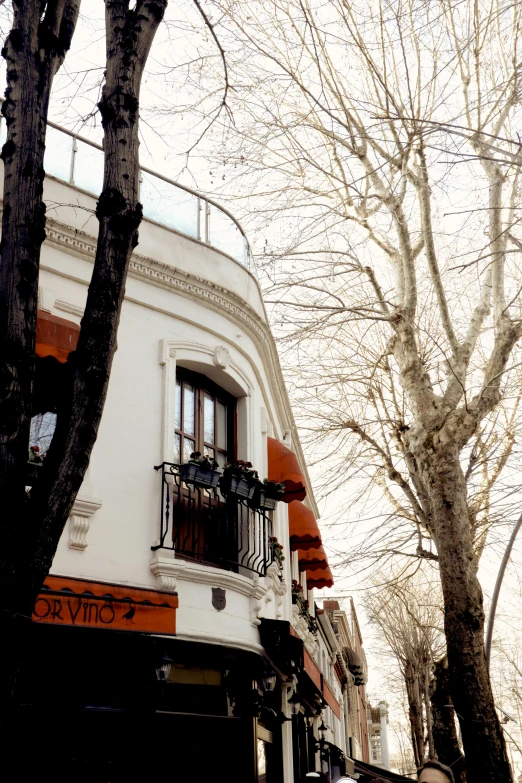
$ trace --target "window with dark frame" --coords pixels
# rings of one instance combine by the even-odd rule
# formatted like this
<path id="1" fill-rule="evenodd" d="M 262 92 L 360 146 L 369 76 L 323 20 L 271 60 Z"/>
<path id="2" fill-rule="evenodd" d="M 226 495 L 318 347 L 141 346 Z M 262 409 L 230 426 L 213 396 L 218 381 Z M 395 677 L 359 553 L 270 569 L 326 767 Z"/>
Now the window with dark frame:
<path id="1" fill-rule="evenodd" d="M 173 462 L 179 464 L 187 462 L 192 452 L 197 451 L 216 459 L 220 467 L 235 457 L 235 435 L 236 401 L 234 397 L 203 375 L 178 367 L 176 375 L 176 390 L 174 428 L 174 449 Z"/>

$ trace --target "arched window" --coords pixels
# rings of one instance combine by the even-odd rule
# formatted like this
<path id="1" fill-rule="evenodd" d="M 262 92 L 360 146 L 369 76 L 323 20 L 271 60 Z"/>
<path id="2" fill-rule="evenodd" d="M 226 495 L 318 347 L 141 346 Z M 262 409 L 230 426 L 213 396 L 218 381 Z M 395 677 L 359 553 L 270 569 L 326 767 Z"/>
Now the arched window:
<path id="1" fill-rule="evenodd" d="M 228 461 L 233 460 L 235 456 L 236 402 L 235 398 L 203 375 L 178 367 L 176 373 L 176 392 L 174 426 L 174 449 L 173 462 L 179 464 L 187 462 L 192 452 L 197 451 L 215 458 L 221 467 Z"/>

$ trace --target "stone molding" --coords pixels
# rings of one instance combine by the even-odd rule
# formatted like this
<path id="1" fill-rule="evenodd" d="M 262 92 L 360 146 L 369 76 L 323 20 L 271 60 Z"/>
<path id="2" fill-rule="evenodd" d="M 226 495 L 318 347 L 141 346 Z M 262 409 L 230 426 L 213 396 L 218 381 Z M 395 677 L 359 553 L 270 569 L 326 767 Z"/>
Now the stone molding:
<path id="1" fill-rule="evenodd" d="M 242 637 L 224 634 L 212 634 L 207 632 L 203 633 L 184 630 L 186 631 L 176 633 L 176 639 L 190 641 L 205 642 L 222 646 L 229 646 L 235 648 L 254 652 L 258 654 L 264 654 L 264 649 L 261 644 L 250 641 Z"/>
<path id="2" fill-rule="evenodd" d="M 292 605 L 292 626 L 304 643 L 306 649 L 314 660 L 317 662 L 319 650 L 319 644 L 317 638 L 308 630 L 308 624 L 303 616 L 300 614 L 296 605 Z"/>
<path id="3" fill-rule="evenodd" d="M 176 559 L 174 550 L 160 549 L 152 553 L 150 564 L 151 570 L 159 582 L 161 590 L 174 593 L 179 591 L 178 580 L 198 583 L 233 591 L 249 598 L 250 603 L 251 621 L 254 626 L 258 626 L 260 622 L 258 615 L 262 607 L 262 600 L 267 592 L 267 588 L 260 583 L 258 575 L 254 574 L 251 578 L 210 566 L 202 565 L 184 560 Z"/>

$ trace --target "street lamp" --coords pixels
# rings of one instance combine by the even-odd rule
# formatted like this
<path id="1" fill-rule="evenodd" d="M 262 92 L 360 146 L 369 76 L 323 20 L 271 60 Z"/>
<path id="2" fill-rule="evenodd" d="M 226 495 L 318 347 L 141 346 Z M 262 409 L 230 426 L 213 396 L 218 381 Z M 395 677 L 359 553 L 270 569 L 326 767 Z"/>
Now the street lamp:
<path id="1" fill-rule="evenodd" d="M 158 662 L 156 668 L 156 672 L 157 680 L 161 682 L 167 681 L 170 673 L 172 664 L 173 662 L 169 655 L 165 652 L 164 652 Z"/>
<path id="2" fill-rule="evenodd" d="M 318 728 L 318 730 L 322 735 L 322 739 L 324 740 L 325 733 L 328 731 L 328 727 L 324 722 L 324 720 L 322 720 L 321 724 Z"/>
<path id="3" fill-rule="evenodd" d="M 498 600 L 505 572 L 518 533 L 522 525 L 522 513 L 518 519 L 513 530 L 504 554 L 498 573 L 492 598 L 489 615 L 487 629 L 485 645 L 485 655 L 488 668 L 490 664 L 493 629 Z"/>
<path id="4" fill-rule="evenodd" d="M 262 679 L 263 688 L 265 692 L 273 692 L 275 689 L 277 681 L 277 676 L 272 670 L 265 675 Z"/>
<path id="5" fill-rule="evenodd" d="M 287 702 L 291 709 L 293 715 L 297 715 L 299 712 L 301 703 L 299 695 L 295 691 L 294 694 L 289 698 Z"/>

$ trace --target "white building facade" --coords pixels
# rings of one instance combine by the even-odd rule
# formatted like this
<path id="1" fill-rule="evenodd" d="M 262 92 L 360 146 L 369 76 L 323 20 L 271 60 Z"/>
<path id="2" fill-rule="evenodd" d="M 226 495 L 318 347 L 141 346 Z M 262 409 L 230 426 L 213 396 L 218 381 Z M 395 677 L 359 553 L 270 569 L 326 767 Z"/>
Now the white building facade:
<path id="1" fill-rule="evenodd" d="M 106 407 L 87 475 L 63 535 L 50 574 L 35 607 L 31 660 L 39 659 L 37 685 L 28 668 L 22 672 L 21 713 L 38 724 L 41 747 L 48 747 L 58 719 L 65 735 L 58 756 L 46 754 L 41 769 L 58 780 L 144 780 L 156 774 L 182 780 L 214 773 L 217 779 L 258 783 L 294 783 L 321 765 L 320 723 L 326 721 L 336 761 L 332 782 L 342 773 L 346 748 L 341 686 L 332 664 L 321 663 L 323 628 L 313 620 L 313 590 L 333 583 L 324 551 L 313 560 L 321 545 L 317 513 L 260 290 L 250 259 L 246 240 L 234 219 L 207 199 L 144 170 L 141 198 L 145 207 L 139 242 L 131 261 Z M 47 238 L 42 248 L 37 343 L 39 359 L 64 362 L 78 335 L 93 263 L 98 225 L 94 215 L 102 168 L 102 150 L 55 128 L 49 130 L 44 193 L 48 213 Z M 251 462 L 261 477 L 285 483 L 285 494 L 274 510 L 262 509 L 259 502 L 186 480 L 180 468 L 195 450 L 216 458 L 221 473 L 226 462 Z M 43 459 L 53 433 L 53 410 L 35 419 L 30 446 Z M 296 612 L 292 567 L 304 551 L 312 565 L 300 560 L 310 613 Z M 32 479 L 37 482 L 38 467 L 31 463 Z"/>

